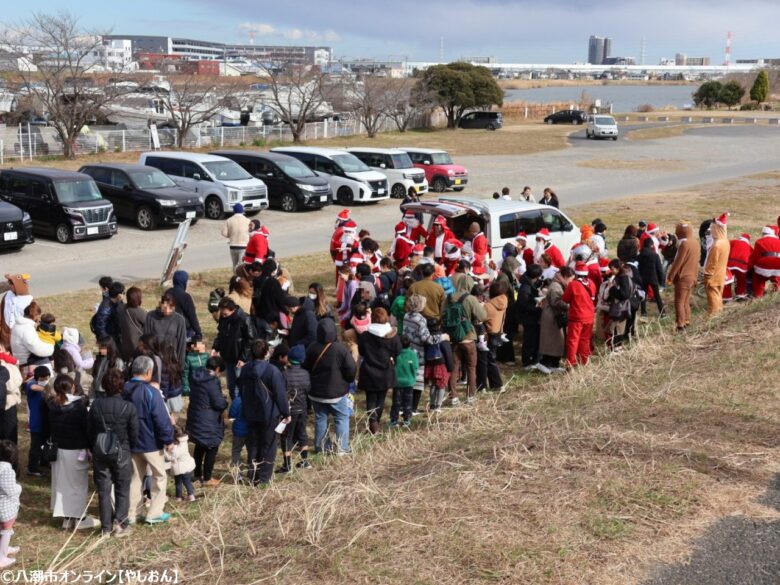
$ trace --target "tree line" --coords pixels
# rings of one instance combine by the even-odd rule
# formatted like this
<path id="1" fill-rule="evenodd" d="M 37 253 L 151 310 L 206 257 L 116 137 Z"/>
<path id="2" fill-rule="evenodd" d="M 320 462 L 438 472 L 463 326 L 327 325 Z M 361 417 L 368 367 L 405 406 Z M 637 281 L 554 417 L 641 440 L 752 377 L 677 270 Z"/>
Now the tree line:
<path id="1" fill-rule="evenodd" d="M 720 105 L 726 106 L 730 109 L 740 104 L 747 92 L 744 86 L 738 80 L 729 80 L 724 83 L 719 81 L 709 81 L 702 84 L 693 95 L 693 99 L 696 106 L 711 109 Z M 765 70 L 761 70 L 757 74 L 749 93 L 750 100 L 755 103 L 750 107 L 757 109 L 770 98 L 770 89 L 769 76 Z"/>

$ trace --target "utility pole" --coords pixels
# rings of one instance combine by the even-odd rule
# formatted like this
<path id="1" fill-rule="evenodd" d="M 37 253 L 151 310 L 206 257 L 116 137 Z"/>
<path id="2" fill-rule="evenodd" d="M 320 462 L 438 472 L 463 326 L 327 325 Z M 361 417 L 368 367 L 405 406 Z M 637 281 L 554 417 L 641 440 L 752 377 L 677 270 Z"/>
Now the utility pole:
<path id="1" fill-rule="evenodd" d="M 644 65 L 645 64 L 646 54 L 646 37 L 643 36 L 641 40 L 640 51 L 640 65 Z"/>
<path id="2" fill-rule="evenodd" d="M 444 36 L 440 36 L 439 58 L 439 60 L 442 65 L 445 61 L 445 40 Z"/>

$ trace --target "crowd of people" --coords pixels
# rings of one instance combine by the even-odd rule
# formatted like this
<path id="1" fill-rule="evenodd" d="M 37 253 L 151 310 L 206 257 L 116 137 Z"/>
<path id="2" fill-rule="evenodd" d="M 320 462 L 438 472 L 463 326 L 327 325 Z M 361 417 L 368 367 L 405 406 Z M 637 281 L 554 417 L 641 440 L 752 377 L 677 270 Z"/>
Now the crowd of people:
<path id="1" fill-rule="evenodd" d="M 336 295 L 328 298 L 329 283 L 312 282 L 300 293 L 270 248 L 270 232 L 257 220 L 248 220 L 238 204 L 224 226 L 233 271 L 226 288 L 210 292 L 206 318 L 216 320 L 217 334 L 207 345 L 186 272 L 179 270 L 153 310 L 144 310 L 142 289 L 104 277 L 99 280 L 101 296 L 89 325 L 94 345 L 75 327 L 59 327 L 56 315 L 44 311 L 31 293 L 29 274 L 6 275 L 7 289 L 0 306 L 0 391 L 5 407 L 0 418 L 0 569 L 13 563 L 16 549 L 9 544 L 22 490 L 16 480 L 19 406 L 26 399 L 30 444 L 25 473 L 34 477 L 51 476 L 51 514 L 68 530 L 102 528 L 103 535 L 126 536 L 138 520 L 152 525 L 168 521 L 167 490 L 171 474 L 177 501 L 195 501 L 198 488 L 220 485 L 215 469 L 228 424 L 232 426 L 230 465 L 235 477 L 253 485 L 267 484 L 273 476 L 310 468 L 309 452 L 349 455 L 351 426 L 359 396 L 364 399 L 366 433 L 410 426 L 415 415 L 436 416 L 443 408 L 474 404 L 479 392 L 505 392 L 504 372 L 519 360 L 523 370 L 551 376 L 587 364 L 598 339 L 615 352 L 629 342 L 652 301 L 665 317 L 664 288 L 673 285 L 676 328 L 683 332 L 691 323 L 691 295 L 702 279 L 710 317 L 720 313 L 725 302 L 763 296 L 768 281 L 780 286 L 780 223 L 766 226 L 753 245 L 750 234 L 727 240 L 728 213 L 701 224 L 698 240 L 691 222 L 681 220 L 669 234 L 650 221 L 628 226 L 613 249 L 600 218 L 580 228 L 580 242 L 567 251 L 558 248 L 546 228 L 534 234 L 520 233 L 496 255 L 477 220 L 456 235 L 444 217 L 436 217 L 427 230 L 420 216 L 403 211 L 387 255 L 368 231 L 359 229 L 348 208 L 338 214 L 330 246 Z M 100 519 L 87 516 L 90 469 L 98 494 Z M 314 437 L 308 438 L 312 412 Z M 549 188 L 544 197 L 558 199 Z"/>

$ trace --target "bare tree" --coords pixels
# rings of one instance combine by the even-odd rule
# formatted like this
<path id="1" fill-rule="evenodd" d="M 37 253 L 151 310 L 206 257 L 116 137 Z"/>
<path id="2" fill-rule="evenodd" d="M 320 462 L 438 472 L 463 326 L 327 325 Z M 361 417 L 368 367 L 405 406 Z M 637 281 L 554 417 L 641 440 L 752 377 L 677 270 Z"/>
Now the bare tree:
<path id="1" fill-rule="evenodd" d="M 367 77 L 360 81 L 355 81 L 345 89 L 345 102 L 347 109 L 355 114 L 365 128 L 369 138 L 373 138 L 380 130 L 384 121 L 387 117 L 389 112 L 395 108 L 394 95 L 394 84 L 396 80 L 379 77 Z"/>
<path id="2" fill-rule="evenodd" d="M 400 79 L 390 89 L 392 107 L 388 108 L 387 116 L 395 122 L 396 126 L 400 132 L 405 132 L 418 116 L 433 109 L 435 105 L 432 97 L 423 84 L 415 79 Z"/>
<path id="3" fill-rule="evenodd" d="M 24 92 L 42 107 L 44 114 L 57 133 L 63 144 L 64 155 L 69 158 L 75 157 L 77 138 L 85 126 L 105 114 L 108 107 L 122 90 L 117 86 L 98 88 L 93 72 L 95 67 L 100 64 L 97 58 L 103 52 L 102 33 L 81 28 L 77 19 L 66 11 L 55 15 L 35 13 L 27 21 L 5 31 L 6 44 L 19 54 L 24 55 L 32 51 L 42 56 L 37 65 L 37 71 L 21 70 L 16 74 Z"/>
<path id="4" fill-rule="evenodd" d="M 328 75 L 316 67 L 299 65 L 274 66 L 268 65 L 263 68 L 264 77 L 269 86 L 269 99 L 267 105 L 290 129 L 295 143 L 301 142 L 301 138 L 307 122 L 325 113 L 326 100 L 323 87 Z"/>

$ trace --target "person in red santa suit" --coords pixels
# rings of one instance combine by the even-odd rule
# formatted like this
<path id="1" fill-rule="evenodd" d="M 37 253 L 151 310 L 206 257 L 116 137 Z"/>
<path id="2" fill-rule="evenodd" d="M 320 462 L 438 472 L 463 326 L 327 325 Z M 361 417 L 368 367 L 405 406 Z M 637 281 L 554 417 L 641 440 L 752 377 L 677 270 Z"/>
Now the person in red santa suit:
<path id="1" fill-rule="evenodd" d="M 595 305 L 596 289 L 588 277 L 588 266 L 582 262 L 578 262 L 575 266 L 575 279 L 571 281 L 564 291 L 561 300 L 569 305 L 567 330 L 565 343 L 567 363 L 569 367 L 587 364 L 591 353 L 591 341 L 595 316 Z"/>
<path id="2" fill-rule="evenodd" d="M 539 264 L 539 260 L 543 254 L 547 254 L 551 259 L 553 267 L 560 268 L 565 266 L 565 260 L 559 248 L 552 243 L 550 233 L 547 228 L 542 228 L 536 235 L 536 245 L 533 258 L 534 263 Z"/>
<path id="3" fill-rule="evenodd" d="M 437 216 L 433 223 L 431 232 L 427 236 L 425 244 L 434 250 L 434 258 L 436 262 L 441 262 L 445 255 L 444 244 L 449 241 L 456 239 L 453 233 L 447 225 L 446 219 L 442 216 Z"/>
<path id="4" fill-rule="evenodd" d="M 773 280 L 777 286 L 780 281 L 780 239 L 776 233 L 776 227 L 767 225 L 762 229 L 762 237 L 757 240 L 755 244 L 752 257 L 753 269 L 753 295 L 757 298 L 764 296 L 766 280 Z"/>
<path id="5" fill-rule="evenodd" d="M 753 248 L 751 244 L 751 238 L 750 234 L 744 233 L 738 238 L 730 241 L 730 251 L 727 265 L 727 269 L 731 272 L 736 289 L 732 295 L 732 287 L 727 285 L 725 286 L 723 295 L 724 301 L 730 300 L 734 295 L 738 301 L 743 301 L 747 299 L 747 275 L 753 267 L 752 260 Z"/>
<path id="6" fill-rule="evenodd" d="M 351 255 L 358 250 L 359 241 L 357 237 L 357 226 L 354 221 L 349 220 L 341 227 L 342 233 L 339 248 L 338 246 L 336 257 L 334 262 L 337 267 L 348 265 Z"/>
<path id="7" fill-rule="evenodd" d="M 393 260 L 397 270 L 401 270 L 409 265 L 415 243 L 406 236 L 407 226 L 402 222 L 396 225 L 395 232 L 395 236 L 389 254 Z"/>
<path id="8" fill-rule="evenodd" d="M 464 235 L 468 241 L 464 245 L 463 250 L 469 252 L 471 256 L 471 261 L 472 273 L 476 275 L 481 275 L 486 273 L 487 262 L 489 259 L 489 248 L 486 236 L 484 235 L 478 222 L 473 222 L 466 231 Z"/>
<path id="9" fill-rule="evenodd" d="M 243 262 L 248 265 L 252 264 L 256 262 L 263 264 L 268 257 L 269 247 L 268 239 L 270 235 L 269 230 L 264 226 L 262 226 L 259 220 L 252 220 L 250 223 L 250 238 L 244 252 Z"/>
<path id="10" fill-rule="evenodd" d="M 427 232 L 421 224 L 419 217 L 412 212 L 406 211 L 402 220 L 407 227 L 407 237 L 416 243 L 426 240 Z"/>
<path id="11" fill-rule="evenodd" d="M 463 246 L 463 243 L 456 239 L 447 241 L 444 245 L 445 253 L 443 263 L 447 276 L 452 276 L 455 272 L 459 264 L 462 257 L 461 250 Z"/>
<path id="12" fill-rule="evenodd" d="M 528 235 L 524 232 L 519 232 L 515 239 L 515 246 L 518 252 L 518 256 L 522 257 L 522 258 L 525 263 L 526 267 L 531 266 L 534 262 L 534 249 L 528 246 Z"/>
<path id="13" fill-rule="evenodd" d="M 343 229 L 344 225 L 351 220 L 351 213 L 349 209 L 343 209 L 337 216 L 333 233 L 330 244 L 330 250 L 331 256 L 335 263 L 341 247 L 341 242 L 344 230 Z"/>
<path id="14" fill-rule="evenodd" d="M 647 239 L 652 239 L 653 243 L 654 250 L 657 254 L 660 249 L 660 242 L 659 238 L 660 230 L 659 226 L 651 222 L 647 226 L 646 230 L 640 235 L 640 244 L 639 248 L 642 249 L 644 241 Z"/>

